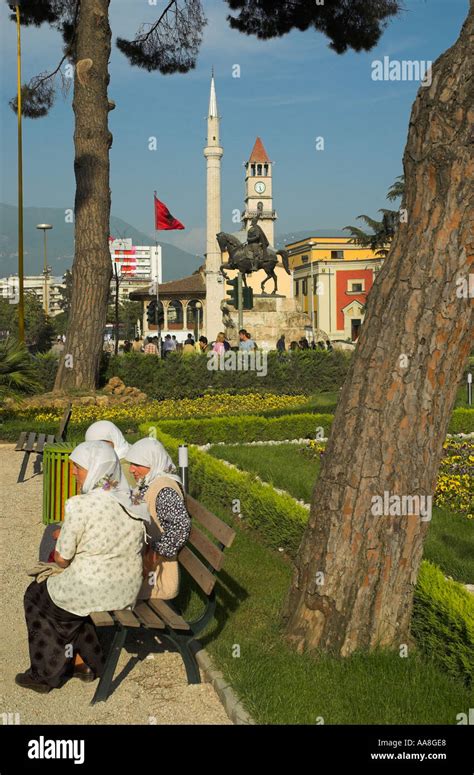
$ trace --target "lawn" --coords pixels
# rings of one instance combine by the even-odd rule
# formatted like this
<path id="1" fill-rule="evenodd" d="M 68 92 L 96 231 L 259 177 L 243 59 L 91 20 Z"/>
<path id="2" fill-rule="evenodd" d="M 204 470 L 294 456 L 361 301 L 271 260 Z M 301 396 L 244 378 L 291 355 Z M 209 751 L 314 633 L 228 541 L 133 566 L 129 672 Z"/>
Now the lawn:
<path id="1" fill-rule="evenodd" d="M 282 444 L 267 446 L 215 446 L 210 449 L 210 454 L 217 458 L 227 460 L 242 469 L 256 474 L 265 481 L 288 492 L 297 499 L 308 503 L 319 471 L 319 460 L 307 457 L 305 448 L 292 444 Z M 474 521 L 445 509 L 435 507 L 425 546 L 424 557 L 439 566 L 448 576 L 465 583 L 474 583 Z"/>

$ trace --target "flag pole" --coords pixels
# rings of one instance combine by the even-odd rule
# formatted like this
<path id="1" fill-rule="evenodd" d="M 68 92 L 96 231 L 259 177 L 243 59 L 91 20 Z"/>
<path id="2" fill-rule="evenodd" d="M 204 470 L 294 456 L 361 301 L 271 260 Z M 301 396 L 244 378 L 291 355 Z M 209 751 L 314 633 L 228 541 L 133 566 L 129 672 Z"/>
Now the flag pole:
<path id="1" fill-rule="evenodd" d="M 161 357 L 161 337 L 159 307 L 159 273 L 158 250 L 158 237 L 157 233 L 156 212 L 156 191 L 154 191 L 154 207 L 155 229 L 155 247 L 156 269 L 157 272 L 156 277 L 156 304 L 155 317 L 157 326 L 158 342 L 158 357 L 162 358 Z"/>

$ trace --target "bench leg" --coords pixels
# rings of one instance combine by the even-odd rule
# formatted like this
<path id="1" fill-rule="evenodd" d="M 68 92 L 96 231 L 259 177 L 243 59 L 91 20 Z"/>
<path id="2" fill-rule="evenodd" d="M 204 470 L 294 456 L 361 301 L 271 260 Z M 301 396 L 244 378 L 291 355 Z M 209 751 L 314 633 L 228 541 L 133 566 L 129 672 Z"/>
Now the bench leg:
<path id="1" fill-rule="evenodd" d="M 29 459 L 29 456 L 31 453 L 27 451 L 24 455 L 19 474 L 17 481 L 17 483 L 20 483 L 24 481 L 24 478 L 26 471 Z"/>
<path id="2" fill-rule="evenodd" d="M 110 687 L 120 654 L 124 644 L 127 632 L 127 628 L 120 627 L 116 632 L 108 654 L 103 674 L 100 679 L 94 696 L 90 704 L 93 705 L 99 702 L 106 701 L 109 693 Z"/>
<path id="3" fill-rule="evenodd" d="M 192 638 L 185 636 L 178 635 L 177 633 L 162 635 L 161 633 L 157 633 L 159 638 L 165 637 L 173 643 L 178 650 L 183 660 L 187 676 L 188 684 L 201 684 L 201 679 L 198 665 L 194 654 L 190 647 L 191 646 Z"/>

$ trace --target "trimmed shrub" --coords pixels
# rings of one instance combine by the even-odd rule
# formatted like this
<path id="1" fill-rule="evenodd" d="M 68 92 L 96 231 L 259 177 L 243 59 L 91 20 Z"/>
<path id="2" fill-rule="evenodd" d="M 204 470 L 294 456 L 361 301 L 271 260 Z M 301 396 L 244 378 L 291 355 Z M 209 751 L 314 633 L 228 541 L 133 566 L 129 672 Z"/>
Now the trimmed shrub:
<path id="1" fill-rule="evenodd" d="M 314 438 L 318 427 L 322 427 L 327 437 L 332 424 L 333 416 L 329 414 L 300 414 L 271 418 L 250 415 L 180 420 L 159 420 L 155 423 L 151 422 L 141 424 L 138 429 L 145 435 L 149 435 L 150 428 L 158 426 L 161 431 L 175 438 L 184 438 L 188 444 L 202 444 L 223 442 L 232 443 L 271 440 L 282 440 L 298 438 Z"/>
<path id="2" fill-rule="evenodd" d="M 421 650 L 440 667 L 442 671 L 464 681 L 468 685 L 472 683 L 474 667 L 474 597 L 459 583 L 450 579 L 446 579 L 439 568 L 427 561 L 423 561 L 420 569 L 414 601 L 414 608 L 412 624 L 412 632 Z"/>
<path id="3" fill-rule="evenodd" d="M 212 391 L 247 392 L 279 392 L 287 394 L 309 394 L 319 391 L 336 390 L 342 386 L 349 366 L 350 354 L 340 351 L 329 352 L 308 350 L 281 354 L 274 352 L 268 353 L 267 376 L 261 376 L 255 371 L 231 371 L 209 370 L 207 356 L 197 354 L 184 357 L 174 352 L 162 360 L 138 353 L 132 353 L 110 358 L 105 377 L 119 376 L 127 385 L 136 387 L 146 392 L 149 397 L 161 400 L 172 396 L 176 398 L 192 398 Z"/>
<path id="4" fill-rule="evenodd" d="M 458 433 L 470 433 L 474 432 L 474 409 L 464 408 L 456 408 L 453 412 L 448 428 L 448 432 L 453 434 Z"/>

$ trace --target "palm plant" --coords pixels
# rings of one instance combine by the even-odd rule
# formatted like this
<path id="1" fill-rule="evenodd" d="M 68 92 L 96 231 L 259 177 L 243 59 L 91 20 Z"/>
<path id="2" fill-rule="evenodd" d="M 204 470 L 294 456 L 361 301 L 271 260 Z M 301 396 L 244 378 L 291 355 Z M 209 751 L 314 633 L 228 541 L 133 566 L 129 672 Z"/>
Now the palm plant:
<path id="1" fill-rule="evenodd" d="M 368 247 L 375 252 L 376 255 L 385 257 L 389 251 L 390 245 L 399 221 L 399 215 L 398 211 L 381 208 L 378 212 L 382 213 L 382 220 L 376 220 L 365 214 L 357 216 L 357 220 L 363 220 L 372 231 L 368 232 L 356 226 L 347 226 L 343 228 L 351 233 L 351 237 L 350 242 L 358 245 L 362 247 Z M 393 201 L 399 198 L 403 198 L 405 187 L 404 175 L 399 175 L 390 188 L 387 194 L 387 199 Z"/>
<path id="2" fill-rule="evenodd" d="M 9 337 L 0 343 L 0 395 L 5 395 L 9 392 L 32 392 L 40 388 L 40 384 L 37 380 L 35 366 L 32 358 L 26 347 L 15 340 L 11 337 Z"/>

